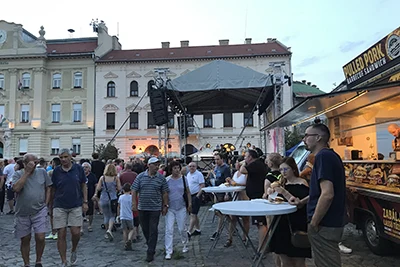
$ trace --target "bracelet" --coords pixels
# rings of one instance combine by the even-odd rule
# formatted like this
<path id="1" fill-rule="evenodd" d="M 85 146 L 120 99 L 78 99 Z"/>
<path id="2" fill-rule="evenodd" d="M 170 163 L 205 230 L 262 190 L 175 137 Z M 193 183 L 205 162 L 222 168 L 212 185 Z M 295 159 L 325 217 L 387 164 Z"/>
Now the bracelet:
<path id="1" fill-rule="evenodd" d="M 84 204 L 88 204 L 88 201 L 83 201 Z"/>

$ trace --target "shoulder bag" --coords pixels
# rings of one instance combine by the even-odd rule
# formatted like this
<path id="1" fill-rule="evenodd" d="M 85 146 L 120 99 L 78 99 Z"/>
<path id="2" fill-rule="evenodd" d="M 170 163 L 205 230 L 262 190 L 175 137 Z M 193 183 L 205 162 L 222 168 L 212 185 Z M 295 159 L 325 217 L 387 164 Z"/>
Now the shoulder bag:
<path id="1" fill-rule="evenodd" d="M 185 202 L 186 207 L 187 209 L 189 205 L 187 193 L 187 188 L 185 178 L 186 177 L 182 176 L 184 188 L 183 198 Z"/>
<path id="2" fill-rule="evenodd" d="M 103 181 L 104 185 L 108 196 L 110 201 L 111 212 L 114 214 L 118 213 L 117 212 L 118 203 L 118 199 L 111 199 L 110 195 L 108 191 L 107 185 L 105 181 L 105 177 L 104 176 Z"/>
<path id="3" fill-rule="evenodd" d="M 310 248 L 311 246 L 310 241 L 309 241 L 307 232 L 301 231 L 295 231 L 293 232 L 291 225 L 290 218 L 289 220 L 289 215 L 287 215 L 289 228 L 290 229 L 291 237 L 291 242 L 294 247 L 301 248 Z"/>

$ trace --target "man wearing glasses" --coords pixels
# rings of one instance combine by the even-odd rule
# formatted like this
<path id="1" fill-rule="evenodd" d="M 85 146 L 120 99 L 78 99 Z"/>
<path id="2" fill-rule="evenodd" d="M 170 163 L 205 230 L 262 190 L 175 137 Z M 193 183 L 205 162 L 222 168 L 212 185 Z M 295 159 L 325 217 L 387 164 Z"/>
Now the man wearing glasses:
<path id="1" fill-rule="evenodd" d="M 341 259 L 338 246 L 342 236 L 345 223 L 345 217 L 346 211 L 345 204 L 346 190 L 344 169 L 342 161 L 339 155 L 329 148 L 330 134 L 328 127 L 323 124 L 313 124 L 307 128 L 303 139 L 307 150 L 311 151 L 315 156 L 315 160 L 310 182 L 310 192 L 309 197 L 303 199 L 293 198 L 290 199 L 291 204 L 302 205 L 307 204 L 308 226 L 308 234 L 312 248 L 316 267 L 326 266 L 341 267 Z"/>
<path id="2" fill-rule="evenodd" d="M 202 193 L 202 189 L 205 185 L 205 182 L 203 174 L 197 170 L 197 166 L 195 162 L 191 162 L 188 166 L 189 166 L 189 171 L 186 176 L 188 182 L 188 186 L 191 194 L 192 204 L 192 208 L 190 216 L 190 223 L 189 227 L 188 236 L 201 235 L 200 224 L 199 225 L 198 213 L 200 208 L 201 202 L 200 198 Z"/>

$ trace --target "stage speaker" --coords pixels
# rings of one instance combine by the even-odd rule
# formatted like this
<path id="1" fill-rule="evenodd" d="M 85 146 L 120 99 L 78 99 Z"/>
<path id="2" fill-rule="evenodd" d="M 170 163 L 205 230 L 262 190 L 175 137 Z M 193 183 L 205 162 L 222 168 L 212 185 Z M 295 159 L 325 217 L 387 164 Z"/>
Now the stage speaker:
<path id="1" fill-rule="evenodd" d="M 168 116 L 168 105 L 166 99 L 165 91 L 166 90 L 162 89 L 148 88 L 149 92 L 150 102 L 152 113 L 154 121 L 154 124 L 158 126 L 166 124 L 169 121 Z"/>

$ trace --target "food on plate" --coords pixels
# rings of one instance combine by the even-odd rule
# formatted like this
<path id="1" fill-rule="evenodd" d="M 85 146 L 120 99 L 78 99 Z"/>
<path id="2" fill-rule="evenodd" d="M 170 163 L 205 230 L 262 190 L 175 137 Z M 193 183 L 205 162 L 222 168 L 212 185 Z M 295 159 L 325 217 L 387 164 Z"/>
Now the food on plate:
<path id="1" fill-rule="evenodd" d="M 270 186 L 272 189 L 280 186 L 282 185 L 278 182 L 276 181 L 272 183 L 271 184 Z"/>
<path id="2" fill-rule="evenodd" d="M 363 166 L 359 166 L 354 170 L 353 175 L 356 181 L 356 182 L 360 183 L 364 182 L 362 181 L 367 178 L 367 172 L 366 168 L 362 167 Z"/>
<path id="3" fill-rule="evenodd" d="M 226 186 L 230 186 L 230 183 L 229 182 L 225 182 L 224 185 Z"/>
<path id="4" fill-rule="evenodd" d="M 382 184 L 383 172 L 381 169 L 382 168 L 375 168 L 370 171 L 368 175 L 369 181 L 370 184 L 374 185 L 378 184 Z"/>
<path id="5" fill-rule="evenodd" d="M 387 186 L 390 187 L 397 187 L 399 185 L 399 181 L 400 177 L 398 175 L 394 174 L 390 174 L 387 178 Z"/>
<path id="6" fill-rule="evenodd" d="M 277 198 L 276 196 L 274 200 L 273 198 L 273 202 L 279 204 L 279 203 L 283 203 L 284 201 L 285 200 L 281 197 L 277 196 Z"/>

